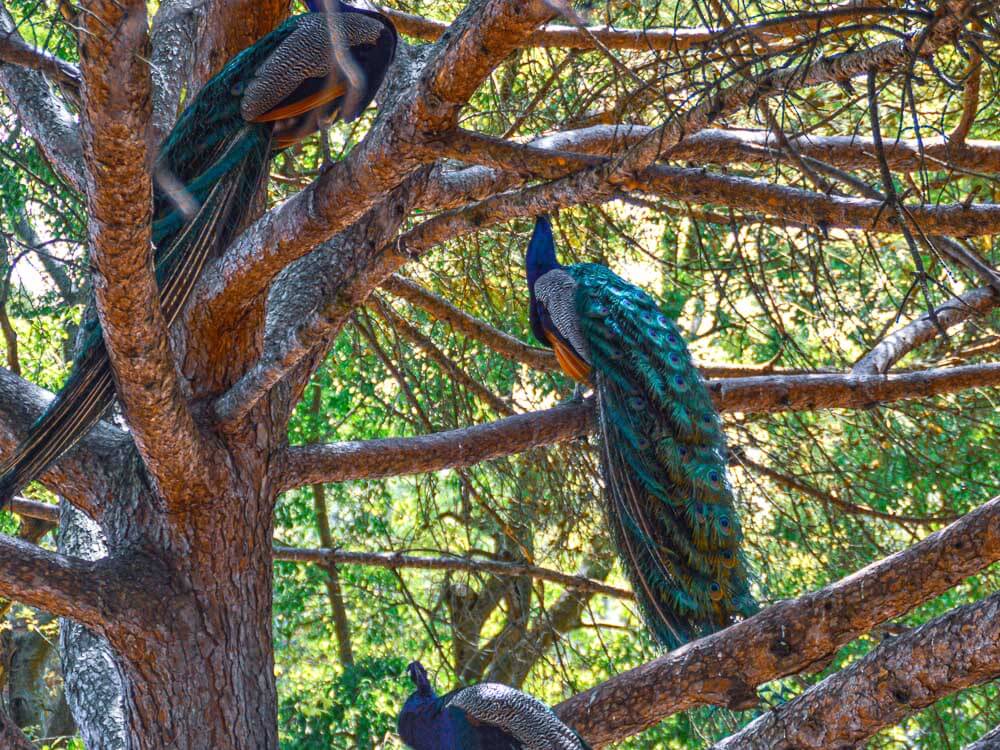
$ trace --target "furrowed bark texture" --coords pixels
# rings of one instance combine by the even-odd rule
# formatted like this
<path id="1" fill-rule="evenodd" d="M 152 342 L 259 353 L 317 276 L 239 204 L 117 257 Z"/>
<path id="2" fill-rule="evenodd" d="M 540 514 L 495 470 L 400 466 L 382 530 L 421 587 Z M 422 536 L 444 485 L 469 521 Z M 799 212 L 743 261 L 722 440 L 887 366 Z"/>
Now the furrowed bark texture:
<path id="1" fill-rule="evenodd" d="M 909 633 L 886 640 L 863 659 L 821 682 L 790 702 L 769 712 L 730 737 L 714 745 L 712 750 L 824 750 L 854 747 L 880 730 L 958 690 L 1000 677 L 1000 593 L 982 601 L 959 608 Z"/>
<path id="2" fill-rule="evenodd" d="M 796 599 L 777 603 L 751 618 L 617 676 L 558 705 L 555 712 L 597 748 L 636 734 L 674 713 L 705 704 L 745 708 L 756 704 L 755 687 L 780 677 L 824 666 L 833 658 L 839 648 L 880 623 L 902 615 L 1000 559 L 1000 498 L 995 499 L 908 549 L 877 562 L 828 587 Z"/>

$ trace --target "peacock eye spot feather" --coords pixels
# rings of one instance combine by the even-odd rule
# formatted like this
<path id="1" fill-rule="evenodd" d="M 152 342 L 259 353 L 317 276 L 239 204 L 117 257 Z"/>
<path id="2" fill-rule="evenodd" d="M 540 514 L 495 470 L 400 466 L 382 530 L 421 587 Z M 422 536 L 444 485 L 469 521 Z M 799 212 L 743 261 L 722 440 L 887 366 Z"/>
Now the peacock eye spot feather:
<path id="1" fill-rule="evenodd" d="M 677 335 L 673 333 L 667 335 L 667 340 L 670 344 L 675 345 L 679 343 L 679 339 Z"/>
<path id="2" fill-rule="evenodd" d="M 660 326 L 665 328 L 669 326 L 669 321 L 663 314 L 658 314 L 654 317 L 656 321 Z"/>
<path id="3" fill-rule="evenodd" d="M 731 528 L 730 519 L 724 515 L 719 517 L 718 522 L 720 528 L 724 533 L 728 533 Z"/>
<path id="4" fill-rule="evenodd" d="M 676 390 L 683 391 L 687 389 L 687 383 L 682 375 L 676 375 L 672 380 L 674 386 Z"/>
<path id="5" fill-rule="evenodd" d="M 723 596 L 723 592 L 722 588 L 718 582 L 712 581 L 709 587 L 709 597 L 714 601 L 719 601 Z"/>
<path id="6" fill-rule="evenodd" d="M 680 358 L 678 354 L 671 352 L 668 356 L 668 361 L 672 364 L 676 365 L 680 362 Z"/>
<path id="7" fill-rule="evenodd" d="M 713 485 L 717 485 L 720 481 L 721 477 L 717 471 L 711 471 L 708 476 L 709 480 Z"/>
<path id="8" fill-rule="evenodd" d="M 637 411 L 641 411 L 646 407 L 646 403 L 645 399 L 640 396 L 633 396 L 628 401 L 629 405 L 633 410 Z"/>

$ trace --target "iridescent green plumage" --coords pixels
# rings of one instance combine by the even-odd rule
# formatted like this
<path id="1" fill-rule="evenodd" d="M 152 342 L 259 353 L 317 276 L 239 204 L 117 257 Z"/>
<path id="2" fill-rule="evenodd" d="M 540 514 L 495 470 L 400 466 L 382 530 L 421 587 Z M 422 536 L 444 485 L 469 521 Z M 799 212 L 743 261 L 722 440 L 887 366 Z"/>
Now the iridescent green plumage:
<path id="1" fill-rule="evenodd" d="M 659 641 L 671 648 L 725 626 L 739 616 L 751 615 L 757 607 L 750 593 L 748 569 L 740 548 L 742 534 L 726 469 L 727 451 L 719 417 L 680 334 L 647 294 L 598 264 L 578 264 L 563 269 L 576 281 L 575 304 L 581 331 L 589 347 L 598 404 L 603 470 L 608 498 L 607 516 L 620 553 L 646 619 Z"/>

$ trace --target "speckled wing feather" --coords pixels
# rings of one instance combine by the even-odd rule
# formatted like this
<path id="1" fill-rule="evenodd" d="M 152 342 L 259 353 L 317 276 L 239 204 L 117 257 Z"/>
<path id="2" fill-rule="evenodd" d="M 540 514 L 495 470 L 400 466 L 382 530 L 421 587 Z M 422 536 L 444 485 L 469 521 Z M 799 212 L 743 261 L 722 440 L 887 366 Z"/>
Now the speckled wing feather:
<path id="1" fill-rule="evenodd" d="M 547 706 L 531 696 L 515 689 L 498 683 L 482 683 L 455 692 L 445 701 L 447 706 L 461 709 L 470 720 L 498 727 L 518 740 L 525 750 L 590 750 L 575 732 L 560 721 Z"/>
<path id="2" fill-rule="evenodd" d="M 544 274 L 537 279 L 534 287 L 536 298 L 546 310 L 554 326 L 561 337 L 571 345 L 576 354 L 589 364 L 590 354 L 589 345 L 581 332 L 578 312 L 576 308 L 576 282 L 571 275 L 562 269 L 555 269 Z"/>
<path id="3" fill-rule="evenodd" d="M 565 269 L 576 283 L 576 304 L 580 329 L 589 346 L 597 391 L 602 464 L 607 500 L 607 517 L 625 569 L 630 578 L 649 628 L 670 649 L 753 613 L 757 607 L 749 591 L 750 577 L 741 549 L 742 534 L 726 469 L 727 453 L 719 415 L 676 327 L 660 312 L 652 298 L 605 267 L 594 264 L 578 264 Z"/>
<path id="4" fill-rule="evenodd" d="M 345 46 L 375 45 L 384 27 L 379 21 L 368 16 L 353 13 L 321 14 L 313 13 L 302 17 L 295 29 L 270 55 L 258 68 L 245 89 L 241 105 L 241 113 L 246 121 L 265 122 L 296 116 L 344 95 L 348 88 L 349 76 L 338 67 L 333 40 L 339 38 Z M 308 79 L 325 79 L 323 86 L 309 96 L 299 98 L 283 107 L 278 107 Z M 329 23 L 335 24 L 333 35 Z"/>

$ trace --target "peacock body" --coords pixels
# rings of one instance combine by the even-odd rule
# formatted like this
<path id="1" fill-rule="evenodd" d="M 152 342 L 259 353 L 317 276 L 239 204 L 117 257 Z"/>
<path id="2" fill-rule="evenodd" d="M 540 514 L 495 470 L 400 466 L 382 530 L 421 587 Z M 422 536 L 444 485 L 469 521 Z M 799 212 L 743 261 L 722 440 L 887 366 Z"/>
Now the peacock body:
<path id="1" fill-rule="evenodd" d="M 243 226 L 260 188 L 267 179 L 271 155 L 337 119 L 354 120 L 371 103 L 393 58 L 398 35 L 385 16 L 338 2 L 334 13 L 308 13 L 294 16 L 234 58 L 195 95 L 166 139 L 155 162 L 152 235 L 155 267 L 161 304 L 168 325 L 175 323 L 207 261 L 227 246 Z M 0 467 L 0 506 L 74 445 L 94 425 L 113 402 L 115 391 L 112 370 L 97 322 L 90 323 L 81 352 L 66 383 L 12 455 Z M 339 63 L 333 40 L 342 42 L 352 70 Z"/>
<path id="2" fill-rule="evenodd" d="M 557 262 L 549 221 L 540 216 L 525 259 L 531 296 L 531 320 L 534 333 L 544 345 L 552 347 L 563 370 L 580 382 L 592 383 L 596 394 L 607 522 L 649 629 L 661 644 L 671 649 L 757 611 L 750 590 L 750 577 L 741 547 L 742 534 L 727 473 L 727 450 L 719 416 L 676 326 L 662 314 L 651 297 L 604 266 L 590 263 L 562 266 Z"/>
<path id="3" fill-rule="evenodd" d="M 404 742 L 414 750 L 590 750 L 574 731 L 561 722 L 549 708 L 533 697 L 513 688 L 497 683 L 485 683 L 455 690 L 441 697 L 437 696 L 420 662 L 412 662 L 407 669 L 417 689 L 406 702 L 399 716 L 398 731 Z"/>

